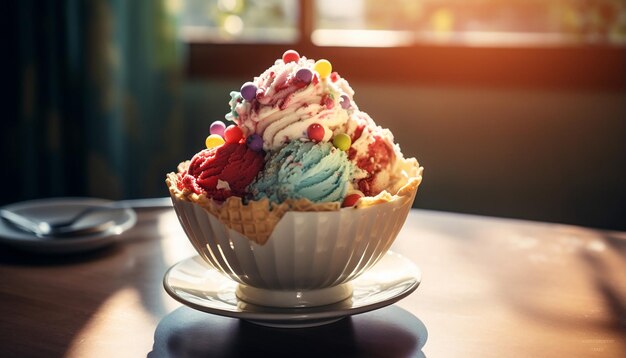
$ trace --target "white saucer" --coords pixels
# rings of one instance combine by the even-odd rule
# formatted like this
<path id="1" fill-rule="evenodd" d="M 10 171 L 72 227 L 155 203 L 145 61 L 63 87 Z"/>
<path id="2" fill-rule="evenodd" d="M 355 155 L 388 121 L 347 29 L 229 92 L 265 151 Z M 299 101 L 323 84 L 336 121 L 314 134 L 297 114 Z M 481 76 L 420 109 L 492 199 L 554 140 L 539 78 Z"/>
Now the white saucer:
<path id="1" fill-rule="evenodd" d="M 0 219 L 0 242 L 25 250 L 43 253 L 72 253 L 90 250 L 102 247 L 115 241 L 121 233 L 132 227 L 137 222 L 136 213 L 131 209 L 96 212 L 75 224 L 76 227 L 87 226 L 112 220 L 114 225 L 101 232 L 73 237 L 38 237 L 18 229 Z M 87 207 L 105 205 L 111 201 L 92 198 L 51 198 L 26 201 L 7 205 L 2 208 L 40 220 L 62 220 L 72 216 Z"/>
<path id="2" fill-rule="evenodd" d="M 278 308 L 251 304 L 241 300 L 235 294 L 238 284 L 208 265 L 198 256 L 191 257 L 172 266 L 165 274 L 163 283 L 168 294 L 180 302 L 194 309 L 218 315 L 243 319 L 265 326 L 285 328 L 299 328 L 310 327 L 334 322 L 344 317 L 377 309 L 395 303 L 416 290 L 421 280 L 421 272 L 411 261 L 396 253 L 388 252 L 375 266 L 351 282 L 353 289 L 352 297 L 332 305 L 303 308 Z"/>

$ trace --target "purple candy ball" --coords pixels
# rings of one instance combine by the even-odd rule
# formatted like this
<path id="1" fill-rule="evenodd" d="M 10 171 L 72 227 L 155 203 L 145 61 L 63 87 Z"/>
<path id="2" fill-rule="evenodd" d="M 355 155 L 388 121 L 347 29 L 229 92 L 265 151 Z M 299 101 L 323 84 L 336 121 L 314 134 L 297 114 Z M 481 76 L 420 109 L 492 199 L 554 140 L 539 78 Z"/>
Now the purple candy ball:
<path id="1" fill-rule="evenodd" d="M 301 81 L 305 83 L 310 83 L 312 79 L 313 75 L 313 73 L 310 69 L 306 68 L 300 68 L 296 73 L 296 78 Z"/>
<path id="2" fill-rule="evenodd" d="M 243 98 L 248 101 L 251 101 L 256 98 L 257 86 L 251 82 L 247 82 L 242 85 L 240 92 Z"/>
<path id="3" fill-rule="evenodd" d="M 263 148 L 263 139 L 257 134 L 251 134 L 246 140 L 246 142 L 249 148 L 254 151 L 261 151 Z"/>
<path id="4" fill-rule="evenodd" d="M 347 109 L 351 107 L 351 103 L 349 97 L 345 94 L 341 96 L 341 105 L 343 109 Z"/>
<path id="5" fill-rule="evenodd" d="M 224 122 L 218 120 L 218 121 L 213 122 L 210 126 L 210 134 L 216 134 L 222 137 L 224 136 L 224 132 L 226 127 L 224 123 Z"/>

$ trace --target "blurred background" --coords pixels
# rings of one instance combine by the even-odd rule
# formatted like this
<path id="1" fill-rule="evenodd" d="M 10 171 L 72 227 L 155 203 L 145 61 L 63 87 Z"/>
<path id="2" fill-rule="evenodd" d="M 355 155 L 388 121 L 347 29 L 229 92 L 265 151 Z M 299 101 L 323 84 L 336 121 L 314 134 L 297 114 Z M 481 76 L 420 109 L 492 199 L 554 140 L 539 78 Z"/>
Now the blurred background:
<path id="1" fill-rule="evenodd" d="M 118 0 L 30 0 L 4 2 L 2 14 L 7 40 L 3 84 L 7 93 L 1 140 L 3 169 L 0 205 L 35 198 L 59 196 L 89 196 L 113 199 L 167 196 L 165 174 L 203 148 L 211 121 L 224 120 L 231 92 L 269 66 L 287 49 L 295 49 L 308 58 L 327 58 L 356 91 L 355 101 L 382 126 L 391 129 L 406 156 L 415 156 L 425 168 L 424 180 L 414 205 L 419 208 L 517 218 L 626 230 L 626 0 L 213 0 L 122 1 Z"/>

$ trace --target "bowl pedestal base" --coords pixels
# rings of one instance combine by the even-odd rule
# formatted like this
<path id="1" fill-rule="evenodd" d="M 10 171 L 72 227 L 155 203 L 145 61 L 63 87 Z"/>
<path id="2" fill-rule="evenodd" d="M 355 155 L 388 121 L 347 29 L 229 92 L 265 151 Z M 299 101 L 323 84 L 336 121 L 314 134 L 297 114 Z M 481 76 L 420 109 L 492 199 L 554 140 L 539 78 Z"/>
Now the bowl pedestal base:
<path id="1" fill-rule="evenodd" d="M 236 296 L 243 301 L 257 305 L 284 308 L 296 308 L 322 306 L 342 301 L 351 296 L 353 291 L 352 285 L 348 282 L 343 284 L 326 288 L 296 291 L 284 290 L 272 290 L 253 287 L 241 284 L 236 288 Z"/>

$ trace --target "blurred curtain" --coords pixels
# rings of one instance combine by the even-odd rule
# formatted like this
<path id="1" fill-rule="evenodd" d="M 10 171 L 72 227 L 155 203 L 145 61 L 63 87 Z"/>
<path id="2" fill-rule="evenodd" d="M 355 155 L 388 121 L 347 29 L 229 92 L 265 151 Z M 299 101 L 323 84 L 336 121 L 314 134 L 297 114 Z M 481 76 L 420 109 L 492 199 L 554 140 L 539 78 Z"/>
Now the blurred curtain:
<path id="1" fill-rule="evenodd" d="M 3 188 L 12 188 L 2 193 L 2 203 L 33 198 L 55 196 L 93 196 L 113 199 L 168 195 L 163 183 L 165 171 L 171 171 L 182 156 L 182 135 L 184 130 L 179 96 L 181 87 L 180 48 L 176 41 L 176 1 L 72 0 L 25 0 L 4 5 L 11 61 L 4 71 L 8 80 L 3 85 L 10 90 L 7 116 L 3 119 L 2 148 L 4 171 Z"/>

